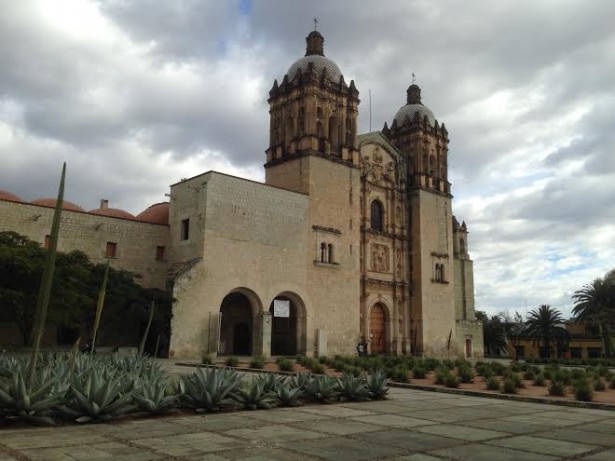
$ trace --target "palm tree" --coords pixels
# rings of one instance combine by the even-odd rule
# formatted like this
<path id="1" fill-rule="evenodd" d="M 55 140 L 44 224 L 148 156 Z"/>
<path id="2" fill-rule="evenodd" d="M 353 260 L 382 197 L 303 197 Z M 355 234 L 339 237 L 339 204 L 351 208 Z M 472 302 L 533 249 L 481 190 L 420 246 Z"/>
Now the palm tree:
<path id="1" fill-rule="evenodd" d="M 561 313 L 557 310 L 548 305 L 541 305 L 538 309 L 532 310 L 528 315 L 525 332 L 528 338 L 533 339 L 534 343 L 538 345 L 541 358 L 549 358 L 552 342 L 556 343 L 558 350 L 566 349 L 569 339 L 568 333 L 562 325 L 564 321 Z"/>
<path id="2" fill-rule="evenodd" d="M 575 306 L 573 309 L 573 313 L 577 318 L 579 322 L 585 322 L 594 324 L 599 326 L 603 345 L 603 355 L 607 357 L 611 356 L 612 352 L 609 325 L 613 323 L 615 319 L 615 280 L 609 277 L 598 278 L 583 287 L 583 289 L 576 291 L 572 297 L 575 301 Z"/>
<path id="3" fill-rule="evenodd" d="M 506 331 L 505 326 L 499 315 L 492 316 L 491 319 L 483 312 L 478 311 L 476 314 L 477 319 L 481 321 L 483 325 L 483 336 L 485 355 L 493 357 L 495 356 L 499 356 L 507 351 Z"/>

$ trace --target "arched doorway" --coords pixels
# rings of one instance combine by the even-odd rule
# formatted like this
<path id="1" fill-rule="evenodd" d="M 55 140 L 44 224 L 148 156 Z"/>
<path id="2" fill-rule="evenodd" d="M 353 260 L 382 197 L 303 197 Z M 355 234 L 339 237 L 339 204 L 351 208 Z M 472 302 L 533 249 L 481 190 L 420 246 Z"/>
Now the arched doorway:
<path id="1" fill-rule="evenodd" d="M 295 295 L 288 293 L 276 296 L 270 306 L 269 310 L 272 316 L 271 339 L 271 355 L 295 355 L 299 353 L 305 353 L 305 327 L 304 311 L 302 301 Z M 281 301 L 281 309 L 274 309 L 276 301 Z M 285 311 L 285 306 L 289 307 L 287 313 Z"/>
<path id="2" fill-rule="evenodd" d="M 218 350 L 220 354 L 245 355 L 251 355 L 253 348 L 253 310 L 252 305 L 248 297 L 244 294 L 240 292 L 232 292 L 223 299 L 220 311 L 220 333 Z"/>
<path id="3" fill-rule="evenodd" d="M 371 308 L 370 315 L 370 324 L 369 328 L 370 338 L 370 353 L 386 353 L 386 314 L 385 309 L 382 305 L 378 303 Z"/>
<path id="4" fill-rule="evenodd" d="M 467 357 L 471 357 L 472 355 L 472 340 L 471 338 L 467 338 L 465 341 L 465 356 Z"/>

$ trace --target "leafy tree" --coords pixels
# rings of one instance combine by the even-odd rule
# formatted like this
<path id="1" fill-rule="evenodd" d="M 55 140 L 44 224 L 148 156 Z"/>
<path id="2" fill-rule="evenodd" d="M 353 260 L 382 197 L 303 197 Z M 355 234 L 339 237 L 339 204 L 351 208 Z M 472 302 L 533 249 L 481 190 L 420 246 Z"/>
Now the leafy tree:
<path id="1" fill-rule="evenodd" d="M 24 346 L 31 344 L 37 293 L 39 288 L 45 260 L 46 250 L 37 243 L 15 232 L 0 232 L 0 321 L 8 321 L 15 324 L 22 336 Z M 126 328 L 135 333 L 132 343 L 136 345 L 140 337 L 138 327 L 147 321 L 147 309 L 153 300 L 157 307 L 150 334 L 151 341 L 146 344 L 146 351 L 153 353 L 155 346 L 155 341 L 160 334 L 162 352 L 168 346 L 171 312 L 171 298 L 164 290 L 145 288 L 136 283 L 134 273 L 110 268 L 101 330 L 113 331 Z M 96 302 L 107 264 L 93 264 L 83 252 L 73 251 L 69 253 L 58 253 L 51 292 L 49 316 L 50 323 L 74 329 L 86 328 L 89 333 L 95 317 Z"/>
<path id="2" fill-rule="evenodd" d="M 610 328 L 615 322 L 615 270 L 611 270 L 604 278 L 598 278 L 586 285 L 580 290 L 576 291 L 572 297 L 575 301 L 575 306 L 573 309 L 573 313 L 579 321 L 598 325 L 602 339 L 604 356 L 610 357 L 613 352 L 610 335 Z"/>
<path id="3" fill-rule="evenodd" d="M 501 316 L 502 315 L 495 315 L 489 318 L 486 313 L 479 311 L 476 312 L 476 318 L 483 323 L 483 337 L 485 354 L 489 356 L 497 356 L 507 352 L 506 328 Z"/>
<path id="4" fill-rule="evenodd" d="M 525 335 L 534 341 L 538 345 L 541 357 L 546 358 L 550 357 L 551 344 L 555 343 L 560 351 L 568 347 L 569 337 L 568 333 L 562 325 L 564 322 L 562 315 L 558 310 L 548 305 L 542 305 L 537 309 L 530 311 L 526 322 Z"/>

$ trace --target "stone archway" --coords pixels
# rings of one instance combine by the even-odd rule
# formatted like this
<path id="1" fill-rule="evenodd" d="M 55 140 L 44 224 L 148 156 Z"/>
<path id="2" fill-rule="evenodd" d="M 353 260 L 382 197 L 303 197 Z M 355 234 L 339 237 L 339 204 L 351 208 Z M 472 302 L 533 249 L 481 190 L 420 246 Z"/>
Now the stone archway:
<path id="1" fill-rule="evenodd" d="M 271 314 L 271 355 L 288 355 L 305 354 L 306 350 L 306 330 L 305 307 L 303 302 L 300 297 L 293 293 L 289 292 L 285 292 L 276 296 L 270 305 L 269 311 Z M 274 310 L 274 300 L 287 301 L 289 309 L 287 317 L 276 316 Z"/>
<path id="2" fill-rule="evenodd" d="M 239 291 L 233 291 L 226 296 L 223 300 L 220 309 L 220 327 L 218 349 L 219 354 L 246 355 L 250 355 L 254 349 L 253 333 L 254 321 L 254 306 L 250 299 L 246 294 Z"/>
<path id="3" fill-rule="evenodd" d="M 377 354 L 386 353 L 387 351 L 387 327 L 388 317 L 386 307 L 380 303 L 375 303 L 370 310 L 369 321 L 369 337 L 370 341 L 369 346 L 369 352 Z"/>

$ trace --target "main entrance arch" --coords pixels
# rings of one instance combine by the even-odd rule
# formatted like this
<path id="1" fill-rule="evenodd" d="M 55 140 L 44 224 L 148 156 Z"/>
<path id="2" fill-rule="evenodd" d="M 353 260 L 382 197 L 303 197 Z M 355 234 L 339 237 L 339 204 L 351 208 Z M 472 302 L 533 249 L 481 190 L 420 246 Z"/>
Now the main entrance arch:
<path id="1" fill-rule="evenodd" d="M 382 304 L 378 303 L 373 305 L 370 311 L 369 324 L 370 346 L 369 352 L 378 354 L 386 352 L 386 336 L 387 330 L 386 326 L 387 320 L 386 309 Z"/>
<path id="2" fill-rule="evenodd" d="M 233 291 L 226 296 L 223 300 L 220 309 L 220 329 L 218 351 L 221 354 L 244 355 L 252 355 L 254 348 L 254 313 L 257 309 L 254 305 L 254 300 L 250 300 L 250 294 L 243 291 Z"/>
<path id="3" fill-rule="evenodd" d="M 289 355 L 304 354 L 306 350 L 305 317 L 305 307 L 300 297 L 293 293 L 288 292 L 284 292 L 275 297 L 270 306 L 269 310 L 272 316 L 271 333 L 271 355 Z M 277 311 L 274 307 L 276 300 L 288 303 L 288 316 L 281 316 L 286 314 L 283 309 Z"/>

